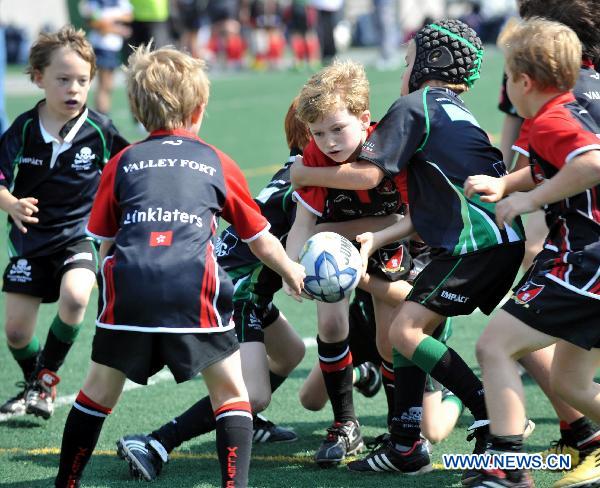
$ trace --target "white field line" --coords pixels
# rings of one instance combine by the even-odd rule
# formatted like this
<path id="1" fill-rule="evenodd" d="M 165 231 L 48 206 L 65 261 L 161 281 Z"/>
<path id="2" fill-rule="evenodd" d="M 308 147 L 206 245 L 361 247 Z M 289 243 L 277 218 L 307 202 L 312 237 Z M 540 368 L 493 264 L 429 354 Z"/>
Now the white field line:
<path id="1" fill-rule="evenodd" d="M 161 383 L 165 381 L 174 379 L 172 375 L 168 369 L 163 369 L 148 380 L 148 385 L 141 385 L 127 380 L 122 391 L 125 392 L 141 388 L 145 386 L 149 386 Z M 73 394 L 58 396 L 54 403 L 55 408 L 61 407 L 67 405 L 71 405 L 76 399 L 78 392 Z M 304 345 L 308 348 L 316 347 L 316 339 L 312 337 L 303 338 Z M 0 414 L 0 423 L 7 421 L 18 416 L 19 415 L 7 414 Z"/>

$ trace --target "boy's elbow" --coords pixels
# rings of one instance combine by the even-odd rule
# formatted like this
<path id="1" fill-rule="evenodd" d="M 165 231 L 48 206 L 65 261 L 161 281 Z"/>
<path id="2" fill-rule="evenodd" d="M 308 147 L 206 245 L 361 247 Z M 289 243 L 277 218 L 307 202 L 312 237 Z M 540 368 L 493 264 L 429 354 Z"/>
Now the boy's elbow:
<path id="1" fill-rule="evenodd" d="M 359 189 L 365 189 L 363 190 L 371 189 L 377 186 L 382 180 L 384 176 L 382 169 L 377 166 L 373 164 L 361 164 L 360 171 L 361 169 L 361 180 L 360 184 L 363 188 L 356 188 Z"/>

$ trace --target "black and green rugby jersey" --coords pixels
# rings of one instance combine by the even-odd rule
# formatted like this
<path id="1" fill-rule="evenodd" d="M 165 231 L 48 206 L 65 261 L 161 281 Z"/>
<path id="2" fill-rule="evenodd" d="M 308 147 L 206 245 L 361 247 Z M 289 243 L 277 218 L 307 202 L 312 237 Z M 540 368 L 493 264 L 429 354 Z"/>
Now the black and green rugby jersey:
<path id="1" fill-rule="evenodd" d="M 462 190 L 468 176 L 481 174 L 497 177 L 507 174 L 500 150 L 492 146 L 487 135 L 459 97 L 450 89 L 427 87 L 397 99 L 382 119 L 369 139 L 364 144 L 359 157 L 378 166 L 388 175 L 393 177 L 407 167 L 409 211 L 416 231 L 430 247 L 442 249 L 452 255 L 461 255 L 496 246 L 524 240 L 524 233 L 520 220 L 515 220 L 512 227 L 499 228 L 495 222 L 495 204 L 481 202 L 478 194 L 468 199 Z"/>
<path id="2" fill-rule="evenodd" d="M 221 234 L 217 242 L 216 250 L 218 262 L 234 281 L 235 285 L 234 300 L 249 300 L 256 303 L 260 302 L 269 303 L 282 285 L 281 277 L 261 262 L 251 251 L 248 245 L 241 240 L 233 227 L 227 227 Z M 290 167 L 299 151 L 292 150 L 290 158 L 281 169 L 274 174 L 269 182 L 254 199 L 262 213 L 271 225 L 270 232 L 281 241 L 284 247 L 287 235 L 294 221 L 296 205 L 292 198 L 293 189 L 290 182 Z"/>
<path id="3" fill-rule="evenodd" d="M 108 159 L 128 145 L 127 141 L 121 137 L 112 123 L 107 117 L 85 107 L 80 114 L 65 124 L 61 130 L 62 144 L 43 128 L 37 112 L 41 101 L 33 108 L 17 117 L 11 126 L 0 138 L 0 184 L 8 189 L 17 198 L 34 197 L 38 199 L 39 223 L 26 225 L 28 231 L 24 235 L 14 224 L 9 216 L 9 232 L 8 249 L 11 256 L 37 257 L 53 254 L 72 242 L 86 237 L 85 227 L 99 183 L 101 171 Z"/>

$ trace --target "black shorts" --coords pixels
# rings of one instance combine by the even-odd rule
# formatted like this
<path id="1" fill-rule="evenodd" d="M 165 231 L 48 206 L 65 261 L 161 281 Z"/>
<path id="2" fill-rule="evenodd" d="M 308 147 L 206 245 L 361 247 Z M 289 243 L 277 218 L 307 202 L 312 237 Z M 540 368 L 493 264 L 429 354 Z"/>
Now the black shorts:
<path id="1" fill-rule="evenodd" d="M 400 241 L 377 249 L 369 259 L 367 270 L 371 274 L 383 278 L 387 281 L 394 282 L 408 279 L 412 268 L 412 260 L 407 242 Z"/>
<path id="2" fill-rule="evenodd" d="M 539 271 L 540 261 L 536 261 L 534 265 L 525 275 L 518 285 L 514 288 L 512 297 L 503 305 L 502 309 L 531 327 L 545 334 L 561 339 L 588 350 L 595 348 L 600 348 L 600 300 L 577 293 L 568 289 L 545 276 L 545 271 Z"/>
<path id="3" fill-rule="evenodd" d="M 94 242 L 89 239 L 83 239 L 67 246 L 60 251 L 51 255 L 31 258 L 17 257 L 10 258 L 4 273 L 2 292 L 17 293 L 42 298 L 43 303 L 51 303 L 57 301 L 59 297 L 62 277 L 68 270 L 80 268 L 89 269 L 95 274 L 98 268 L 98 256 Z"/>
<path id="4" fill-rule="evenodd" d="M 234 309 L 233 318 L 235 325 L 235 332 L 240 343 L 249 342 L 260 342 L 264 343 L 264 334 L 263 330 L 273 323 L 279 318 L 280 312 L 278 308 L 271 302 L 267 303 L 266 305 L 249 301 L 236 300 L 234 303 Z"/>
<path id="5" fill-rule="evenodd" d="M 116 369 L 124 373 L 128 379 L 136 383 L 145 385 L 150 377 L 167 365 L 178 384 L 193 378 L 206 368 L 229 356 L 240 348 L 233 328 L 225 332 L 207 333 L 150 333 L 118 330 L 96 327 L 92 348 L 92 361 Z"/>
<path id="6" fill-rule="evenodd" d="M 450 256 L 444 253 L 433 253 L 431 262 L 424 268 L 415 281 L 412 290 L 406 300 L 416 302 L 441 315 L 446 316 L 468 315 L 478 308 L 485 314 L 490 314 L 510 289 L 520 266 L 524 253 L 524 243 L 518 242 L 460 256 Z"/>

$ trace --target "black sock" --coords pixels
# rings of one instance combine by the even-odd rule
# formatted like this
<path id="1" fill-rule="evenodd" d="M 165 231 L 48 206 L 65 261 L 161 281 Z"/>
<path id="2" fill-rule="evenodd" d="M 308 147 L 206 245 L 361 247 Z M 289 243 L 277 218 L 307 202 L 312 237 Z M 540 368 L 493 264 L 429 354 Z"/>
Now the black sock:
<path id="1" fill-rule="evenodd" d="M 393 363 L 388 362 L 382 359 L 380 369 L 382 377 L 382 384 L 385 394 L 388 408 L 387 412 L 387 422 L 388 428 L 391 424 L 391 420 L 393 416 L 394 408 L 395 386 L 394 382 L 395 378 L 394 373 L 394 367 Z"/>
<path id="2" fill-rule="evenodd" d="M 163 446 L 168 453 L 186 441 L 205 433 L 210 432 L 215 429 L 216 424 L 210 398 L 207 396 L 200 400 L 179 416 L 170 421 L 151 433 L 150 436 L 158 440 Z"/>
<path id="3" fill-rule="evenodd" d="M 393 350 L 394 364 L 394 400 L 393 413 L 390 424 L 391 439 L 396 444 L 411 446 L 420 439 L 423 395 L 426 378 L 426 373 L 395 350 Z"/>
<path id="4" fill-rule="evenodd" d="M 459 355 L 452 349 L 432 337 L 427 337 L 420 342 L 412 356 L 411 360 L 432 377 L 456 395 L 471 412 L 476 420 L 482 420 L 487 419 L 487 412 L 485 404 L 483 385 L 479 379 Z"/>
<path id="5" fill-rule="evenodd" d="M 498 436 L 490 434 L 488 438 L 488 442 L 489 446 L 488 451 L 493 451 L 513 453 L 518 453 L 523 451 L 523 435 L 518 435 Z"/>
<path id="6" fill-rule="evenodd" d="M 64 429 L 59 464 L 59 471 L 55 480 L 55 488 L 70 488 L 76 486 L 90 458 L 98 440 L 104 421 L 111 410 L 97 404 L 88 398 L 81 390 L 67 418 Z"/>
<path id="7" fill-rule="evenodd" d="M 244 488 L 248 487 L 248 477 L 253 431 L 253 423 L 251 410 L 249 402 L 238 402 L 222 406 L 215 412 L 216 428 L 216 439 L 218 455 L 222 474 L 222 486 L 228 488 L 240 487 Z"/>
<path id="8" fill-rule="evenodd" d="M 490 434 L 488 438 L 488 447 L 486 451 L 489 455 L 500 454 L 517 454 L 523 452 L 523 435 L 517 435 L 497 436 Z M 508 480 L 515 482 L 520 482 L 525 474 L 524 469 L 508 469 L 504 471 Z"/>
<path id="9" fill-rule="evenodd" d="M 31 380 L 37 365 L 40 352 L 40 346 L 39 341 L 35 335 L 29 344 L 22 348 L 15 348 L 8 346 L 11 353 L 22 370 L 25 381 Z"/>
<path id="10" fill-rule="evenodd" d="M 39 359 L 38 366 L 38 372 L 42 369 L 47 369 L 56 373 L 63 363 L 80 330 L 81 324 L 71 326 L 63 322 L 57 314 L 54 319 L 48 332 L 47 339 Z"/>
<path id="11" fill-rule="evenodd" d="M 585 450 L 591 447 L 597 447 L 600 442 L 600 428 L 586 417 L 584 416 L 569 425 L 569 429 L 561 430 L 561 435 L 567 444 L 580 450 Z"/>
<path id="12" fill-rule="evenodd" d="M 353 378 L 352 356 L 349 347 L 349 341 L 347 337 L 344 341 L 336 343 L 328 343 L 322 342 L 318 336 L 317 341 L 320 368 L 322 372 L 327 391 L 333 411 L 335 422 L 341 422 L 352 421 L 356 420 L 353 402 Z"/>
<path id="13" fill-rule="evenodd" d="M 483 384 L 459 355 L 453 349 L 449 348 L 447 352 L 431 371 L 430 375 L 456 395 L 471 412 L 476 420 L 483 420 L 488 418 L 487 411 L 485 404 Z"/>
<path id="14" fill-rule="evenodd" d="M 276 374 L 271 371 L 269 371 L 270 384 L 271 388 L 271 393 L 275 392 L 287 378 L 286 376 L 281 376 Z"/>

